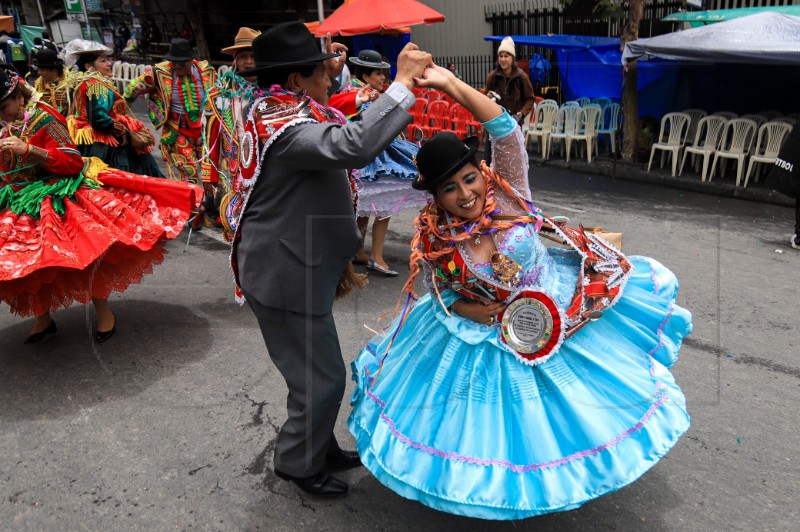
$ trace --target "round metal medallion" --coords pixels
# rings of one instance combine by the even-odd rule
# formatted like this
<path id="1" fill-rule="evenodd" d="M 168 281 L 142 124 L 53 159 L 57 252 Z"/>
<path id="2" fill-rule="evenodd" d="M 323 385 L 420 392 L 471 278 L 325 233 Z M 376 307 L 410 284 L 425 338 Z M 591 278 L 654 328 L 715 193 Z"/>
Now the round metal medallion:
<path id="1" fill-rule="evenodd" d="M 508 345 L 518 352 L 527 354 L 536 352 L 540 349 L 550 340 L 553 330 L 553 320 L 551 312 L 543 302 L 533 298 L 520 298 L 510 304 L 503 315 L 502 324 L 503 337 Z"/>

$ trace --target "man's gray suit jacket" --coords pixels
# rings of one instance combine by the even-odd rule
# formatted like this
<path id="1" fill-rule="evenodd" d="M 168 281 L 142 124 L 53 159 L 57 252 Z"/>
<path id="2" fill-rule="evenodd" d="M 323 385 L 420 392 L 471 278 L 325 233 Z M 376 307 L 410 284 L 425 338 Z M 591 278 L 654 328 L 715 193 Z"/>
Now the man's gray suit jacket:
<path id="1" fill-rule="evenodd" d="M 337 284 L 345 267 L 360 246 L 360 234 L 356 224 L 347 170 L 361 168 L 373 161 L 413 119 L 391 95 L 384 94 L 363 112 L 361 120 L 343 125 L 328 123 L 303 123 L 287 128 L 268 149 L 261 167 L 261 172 L 252 192 L 241 221 L 241 238 L 237 254 L 240 287 L 266 307 L 313 315 L 324 315 L 331 312 Z"/>

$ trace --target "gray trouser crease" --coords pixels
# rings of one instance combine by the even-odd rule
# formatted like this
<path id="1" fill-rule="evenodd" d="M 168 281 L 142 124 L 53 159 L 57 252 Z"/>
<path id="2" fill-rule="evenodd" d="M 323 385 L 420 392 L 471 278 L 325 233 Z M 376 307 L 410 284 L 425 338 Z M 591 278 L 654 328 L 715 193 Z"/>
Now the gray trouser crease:
<path id="1" fill-rule="evenodd" d="M 248 294 L 244 293 L 255 314 L 271 359 L 284 378 L 289 390 L 287 401 L 288 418 L 280 430 L 275 448 L 274 467 L 282 472 L 295 476 L 310 476 L 323 468 L 326 451 L 338 448 L 333 431 L 344 394 L 346 383 L 346 371 L 332 314 L 317 316 L 296 313 L 263 306 Z"/>

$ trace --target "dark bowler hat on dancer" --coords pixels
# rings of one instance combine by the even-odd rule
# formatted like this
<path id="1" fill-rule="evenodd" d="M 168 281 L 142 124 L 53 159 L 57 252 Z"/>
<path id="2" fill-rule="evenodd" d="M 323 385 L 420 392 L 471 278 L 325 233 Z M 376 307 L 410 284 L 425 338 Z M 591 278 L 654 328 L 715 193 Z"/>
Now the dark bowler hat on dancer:
<path id="1" fill-rule="evenodd" d="M 321 52 L 318 43 L 303 24 L 293 22 L 276 26 L 257 37 L 252 41 L 252 46 L 256 64 L 254 68 L 243 71 L 241 75 L 245 76 L 258 74 L 270 69 L 289 66 L 313 65 L 320 64 L 323 60 L 338 57 L 336 53 Z"/>
<path id="2" fill-rule="evenodd" d="M 479 139 L 475 136 L 469 137 L 462 141 L 454 133 L 443 132 L 436 135 L 421 148 L 416 158 L 416 162 L 419 173 L 412 183 L 412 187 L 418 190 L 432 191 L 441 183 L 456 172 L 468 162 L 473 162 L 479 145 Z"/>
<path id="3" fill-rule="evenodd" d="M 60 59 L 55 51 L 48 49 L 44 49 L 39 52 L 33 60 L 35 66 L 39 68 L 45 68 L 54 69 L 63 65 L 63 61 Z"/>
<path id="4" fill-rule="evenodd" d="M 333 434 L 346 383 L 347 374 L 332 314 L 334 298 L 350 290 L 355 279 L 350 261 L 360 243 L 347 169 L 363 167 L 371 161 L 413 120 L 407 111 L 416 101 L 410 89 L 432 58 L 409 43 L 398 58 L 398 74 L 394 84 L 364 114 L 361 121 L 349 123 L 336 111 L 325 106 L 331 81 L 325 60 L 337 57 L 332 43 L 322 53 L 316 40 L 300 21 L 275 26 L 252 41 L 255 66 L 239 73 L 242 77 L 257 76 L 260 87 L 279 87 L 253 104 L 254 116 L 245 126 L 240 161 L 243 174 L 254 181 L 233 236 L 232 265 L 237 284 L 257 317 L 270 357 L 288 384 L 287 417 L 275 444 L 274 467 L 276 475 L 315 495 L 329 496 L 346 494 L 348 485 L 328 473 L 361 465 L 357 453 L 341 450 Z"/>
<path id="5" fill-rule="evenodd" d="M 383 61 L 380 53 L 374 50 L 362 50 L 357 57 L 348 59 L 350 62 L 356 65 L 368 68 L 379 69 L 383 69 L 390 68 L 390 64 Z"/>
<path id="6" fill-rule="evenodd" d="M 194 53 L 190 43 L 188 40 L 181 38 L 172 38 L 168 51 L 165 55 L 163 59 L 173 62 L 181 63 L 194 59 Z"/>

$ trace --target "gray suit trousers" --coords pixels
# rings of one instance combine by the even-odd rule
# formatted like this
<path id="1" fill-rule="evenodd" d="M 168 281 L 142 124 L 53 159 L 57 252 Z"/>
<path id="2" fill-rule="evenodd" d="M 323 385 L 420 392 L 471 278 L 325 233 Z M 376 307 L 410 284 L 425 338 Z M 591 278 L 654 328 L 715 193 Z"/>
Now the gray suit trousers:
<path id="1" fill-rule="evenodd" d="M 287 474 L 300 477 L 311 476 L 322 469 L 327 451 L 337 449 L 338 445 L 332 434 L 344 394 L 346 383 L 346 370 L 332 313 L 319 316 L 298 313 L 262 306 L 251 294 L 245 293 L 247 301 L 256 315 L 270 357 L 284 378 L 289 390 L 287 401 L 288 418 L 281 429 L 275 446 L 274 467 Z"/>

